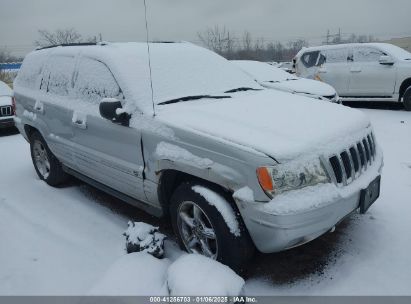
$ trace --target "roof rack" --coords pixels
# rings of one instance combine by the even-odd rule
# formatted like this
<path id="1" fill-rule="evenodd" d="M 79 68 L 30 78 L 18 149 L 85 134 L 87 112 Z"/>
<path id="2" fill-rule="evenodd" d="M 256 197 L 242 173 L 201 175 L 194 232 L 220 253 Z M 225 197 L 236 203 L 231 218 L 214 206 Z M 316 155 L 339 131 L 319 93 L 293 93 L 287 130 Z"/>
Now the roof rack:
<path id="1" fill-rule="evenodd" d="M 93 43 L 95 42 L 86 42 L 84 43 L 72 43 L 64 44 L 52 45 L 43 47 L 39 47 L 35 49 L 38 50 L 40 50 L 52 48 L 58 47 L 62 47 L 79 46 L 88 46 L 105 45 L 99 42 Z"/>

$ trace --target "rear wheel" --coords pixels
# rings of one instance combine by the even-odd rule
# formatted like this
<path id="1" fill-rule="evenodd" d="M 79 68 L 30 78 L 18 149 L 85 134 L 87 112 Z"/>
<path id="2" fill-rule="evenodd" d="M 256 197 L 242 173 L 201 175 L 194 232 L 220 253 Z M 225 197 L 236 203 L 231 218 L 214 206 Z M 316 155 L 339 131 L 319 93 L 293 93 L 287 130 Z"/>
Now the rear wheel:
<path id="1" fill-rule="evenodd" d="M 227 265 L 237 271 L 240 271 L 244 262 L 251 258 L 254 251 L 254 247 L 249 236 L 247 231 L 244 227 L 241 219 L 235 212 L 226 198 L 215 189 L 189 182 L 185 182 L 176 189 L 171 199 L 170 211 L 171 219 L 174 231 L 178 238 L 181 247 L 190 253 L 195 253 L 203 255 Z M 219 197 L 219 203 L 224 203 L 234 217 L 238 224 L 238 233 L 234 233 L 232 225 L 227 224 L 227 222 L 220 211 L 215 206 L 216 202 L 209 201 L 214 196 Z M 213 195 L 204 196 L 193 190 L 195 186 L 200 187 Z"/>
<path id="2" fill-rule="evenodd" d="M 403 101 L 404 107 L 407 111 L 411 111 L 411 86 L 409 87 L 408 87 L 404 93 L 403 97 Z"/>
<path id="3" fill-rule="evenodd" d="M 52 153 L 48 147 L 44 139 L 39 132 L 34 132 L 30 137 L 30 147 L 33 164 L 35 168 L 36 172 L 41 180 L 43 180 L 48 184 L 52 186 L 56 186 L 62 183 L 67 180 L 67 174 L 63 170 L 61 164 L 57 159 Z"/>

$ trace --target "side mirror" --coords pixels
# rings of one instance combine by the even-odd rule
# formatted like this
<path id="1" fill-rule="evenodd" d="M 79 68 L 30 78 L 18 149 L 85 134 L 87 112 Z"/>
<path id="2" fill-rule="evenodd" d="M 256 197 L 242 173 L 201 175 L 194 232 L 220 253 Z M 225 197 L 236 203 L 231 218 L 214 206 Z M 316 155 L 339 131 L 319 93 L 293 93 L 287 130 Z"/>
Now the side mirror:
<path id="1" fill-rule="evenodd" d="M 392 57 L 387 55 L 382 55 L 379 59 L 379 63 L 383 65 L 393 65 L 394 63 L 394 61 Z"/>
<path id="2" fill-rule="evenodd" d="M 99 111 L 101 116 L 106 119 L 111 121 L 114 123 L 119 124 L 125 126 L 129 126 L 130 115 L 127 113 L 120 113 L 122 112 L 117 110 L 122 109 L 122 105 L 120 101 L 116 99 L 108 98 L 104 98 L 101 102 L 99 106 Z"/>

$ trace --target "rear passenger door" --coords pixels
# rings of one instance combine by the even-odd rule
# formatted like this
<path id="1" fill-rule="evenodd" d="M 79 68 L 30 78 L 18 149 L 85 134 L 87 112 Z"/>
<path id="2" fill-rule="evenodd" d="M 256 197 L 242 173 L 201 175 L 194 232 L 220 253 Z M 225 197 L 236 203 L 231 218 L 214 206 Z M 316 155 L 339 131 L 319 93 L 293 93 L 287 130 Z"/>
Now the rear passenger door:
<path id="1" fill-rule="evenodd" d="M 34 101 L 33 108 L 33 112 L 36 118 L 36 125 L 40 128 L 41 132 L 54 155 L 67 166 L 74 166 L 73 147 L 72 140 L 73 134 L 71 125 L 71 121 L 73 113 L 70 95 L 73 85 L 73 80 L 75 61 L 75 56 L 51 55 L 41 75 L 40 88 L 40 93 Z"/>
<path id="2" fill-rule="evenodd" d="M 353 61 L 350 68 L 350 85 L 349 90 L 351 96 L 366 97 L 391 97 L 394 93 L 396 77 L 396 69 L 395 65 L 383 65 L 379 63 L 379 60 L 382 55 L 386 55 L 384 52 L 374 47 L 368 46 L 359 46 L 354 48 L 353 55 Z"/>
<path id="3" fill-rule="evenodd" d="M 334 87 L 337 92 L 340 96 L 346 96 L 349 92 L 349 67 L 348 62 L 349 52 L 349 48 L 341 48 L 329 49 L 321 52 L 321 55 L 324 61 L 318 71 L 316 79 L 320 80 Z"/>
<path id="4" fill-rule="evenodd" d="M 104 63 L 88 57 L 81 57 L 78 62 L 73 93 L 79 104 L 74 110 L 72 121 L 74 136 L 73 140 L 76 146 L 75 155 L 77 170 L 84 175 L 124 194 L 140 200 L 146 201 L 143 188 L 143 178 L 144 162 L 141 147 L 141 134 L 138 130 L 116 124 L 101 117 L 99 113 L 99 104 L 103 98 L 115 98 L 121 101 L 124 99 L 121 89 L 110 70 Z"/>

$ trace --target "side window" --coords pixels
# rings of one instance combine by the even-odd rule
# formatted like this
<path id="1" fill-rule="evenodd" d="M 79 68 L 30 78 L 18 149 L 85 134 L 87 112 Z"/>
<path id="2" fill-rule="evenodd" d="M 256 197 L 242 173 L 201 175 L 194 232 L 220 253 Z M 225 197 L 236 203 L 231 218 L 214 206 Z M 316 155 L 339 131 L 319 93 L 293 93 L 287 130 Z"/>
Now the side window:
<path id="1" fill-rule="evenodd" d="M 71 89 L 73 85 L 72 81 L 74 69 L 75 62 L 74 57 L 64 56 L 52 56 L 47 64 L 47 72 L 43 76 L 41 84 L 41 90 L 45 90 L 50 93 L 62 96 L 68 96 Z"/>
<path id="2" fill-rule="evenodd" d="M 46 57 L 44 55 L 40 55 L 35 53 L 31 53 L 33 54 L 28 55 L 24 61 L 16 79 L 16 84 L 20 85 L 27 88 L 33 89 L 38 88 L 38 81 L 43 68 Z"/>
<path id="3" fill-rule="evenodd" d="M 305 67 L 308 68 L 315 66 L 317 63 L 318 56 L 320 52 L 318 51 L 314 51 L 312 52 L 308 52 L 303 54 L 301 58 L 301 60 Z"/>
<path id="4" fill-rule="evenodd" d="M 122 93 L 120 88 L 111 72 L 105 64 L 96 60 L 88 58 L 81 58 L 79 64 L 78 73 L 75 81 L 74 92 L 76 97 L 94 104 L 98 104 L 104 98 L 115 98 L 122 99 Z"/>
<path id="5" fill-rule="evenodd" d="M 354 49 L 354 62 L 378 62 L 380 57 L 383 55 L 387 55 L 385 53 L 375 48 L 369 47 L 358 47 Z"/>
<path id="6" fill-rule="evenodd" d="M 325 56 L 327 64 L 328 63 L 342 63 L 347 62 L 348 54 L 348 49 L 346 48 L 339 48 L 335 49 L 330 49 L 323 51 L 324 56 Z"/>

